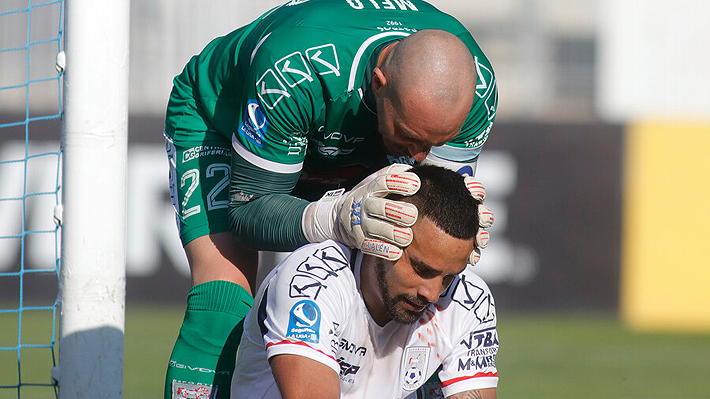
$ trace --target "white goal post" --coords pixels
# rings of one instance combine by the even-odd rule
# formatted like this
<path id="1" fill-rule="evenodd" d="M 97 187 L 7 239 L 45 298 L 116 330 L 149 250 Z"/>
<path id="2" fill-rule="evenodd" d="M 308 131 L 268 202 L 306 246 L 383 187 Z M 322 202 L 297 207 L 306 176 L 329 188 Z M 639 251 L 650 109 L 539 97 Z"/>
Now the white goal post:
<path id="1" fill-rule="evenodd" d="M 65 53 L 60 55 L 58 65 L 64 68 L 64 112 L 62 126 L 63 169 L 62 205 L 56 213 L 61 222 L 62 249 L 60 273 L 60 315 L 59 364 L 55 377 L 58 381 L 60 398 L 106 398 L 117 399 L 123 397 L 123 359 L 125 308 L 126 177 L 128 106 L 129 34 L 129 0 L 65 0 Z"/>

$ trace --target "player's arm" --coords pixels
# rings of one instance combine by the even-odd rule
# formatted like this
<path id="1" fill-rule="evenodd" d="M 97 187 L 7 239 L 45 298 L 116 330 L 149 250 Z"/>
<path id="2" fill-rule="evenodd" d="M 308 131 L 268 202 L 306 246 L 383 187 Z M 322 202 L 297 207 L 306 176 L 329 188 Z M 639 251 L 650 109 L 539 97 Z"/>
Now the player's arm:
<path id="1" fill-rule="evenodd" d="M 230 227 L 234 238 L 243 245 L 253 248 L 275 251 L 291 251 L 308 243 L 301 228 L 302 215 L 309 202 L 289 195 L 298 181 L 299 171 L 291 172 L 285 170 L 280 172 L 262 168 L 247 160 L 238 153 L 233 150 L 231 171 L 229 211 Z"/>
<path id="2" fill-rule="evenodd" d="M 254 312 L 250 313 L 250 320 L 256 320 L 259 328 L 257 334 L 262 334 L 264 346 L 274 380 L 284 399 L 303 398 L 336 399 L 340 397 L 339 365 L 336 355 L 338 334 L 336 326 L 345 326 L 354 298 L 343 294 L 354 291 L 356 284 L 354 278 L 347 265 L 350 254 L 336 244 L 323 244 L 316 246 L 301 247 L 278 266 L 278 272 L 263 285 L 264 293 Z M 321 268 L 328 271 L 327 275 L 305 275 L 299 270 L 302 264 L 312 265 L 312 271 Z M 320 285 L 328 289 L 310 289 L 306 286 Z"/>
<path id="3" fill-rule="evenodd" d="M 470 391 L 462 392 L 446 397 L 446 399 L 496 399 L 496 388 L 487 388 L 485 389 L 475 389 Z"/>
<path id="4" fill-rule="evenodd" d="M 287 354 L 272 356 L 269 361 L 276 383 L 283 399 L 336 399 L 340 397 L 340 388 L 338 375 L 331 367 L 319 362 L 303 356 Z"/>
<path id="5" fill-rule="evenodd" d="M 496 388 L 485 388 L 487 389 L 472 390 L 455 394 L 447 397 L 447 399 L 496 399 Z"/>
<path id="6" fill-rule="evenodd" d="M 383 169 L 365 179 L 350 192 L 311 203 L 289 195 L 297 181 L 301 169 L 264 160 L 251 155 L 238 143 L 233 143 L 230 190 L 229 215 L 232 234 L 239 243 L 252 248 L 276 251 L 291 251 L 310 242 L 320 242 L 331 239 L 362 250 L 366 253 L 392 260 L 398 259 L 401 254 L 401 248 L 411 243 L 411 232 L 409 228 L 416 220 L 417 214 L 414 205 L 383 199 L 387 194 L 394 193 L 409 195 L 415 193 L 419 186 L 418 177 L 405 171 L 409 166 L 396 165 Z"/>
<path id="7" fill-rule="evenodd" d="M 233 237 L 244 246 L 261 250 L 280 251 L 291 251 L 308 243 L 301 228 L 303 211 L 309 202 L 295 197 L 291 193 L 299 178 L 302 164 L 306 155 L 307 133 L 313 126 L 315 119 L 323 110 L 323 90 L 319 79 L 305 79 L 299 83 L 281 86 L 264 77 L 272 76 L 274 65 L 289 54 L 294 54 L 305 43 L 291 40 L 296 34 L 288 28 L 261 32 L 261 40 L 269 39 L 267 44 L 253 42 L 253 51 L 241 51 L 239 63 L 247 68 L 244 73 L 241 109 L 237 110 L 240 124 L 232 133 L 232 155 L 230 185 L 229 220 Z"/>
<path id="8" fill-rule="evenodd" d="M 498 373 L 495 359 L 500 345 L 496 326 L 497 322 L 495 301 L 489 288 L 483 280 L 473 272 L 474 268 L 468 266 L 452 284 L 453 289 L 449 290 L 445 298 L 440 299 L 442 306 L 449 303 L 439 315 L 442 325 L 447 327 L 446 331 L 454 344 L 450 353 L 443 360 L 438 375 L 444 396 L 448 398 L 495 398 L 498 381 Z M 470 292 L 481 292 L 474 306 L 464 305 L 470 298 Z"/>

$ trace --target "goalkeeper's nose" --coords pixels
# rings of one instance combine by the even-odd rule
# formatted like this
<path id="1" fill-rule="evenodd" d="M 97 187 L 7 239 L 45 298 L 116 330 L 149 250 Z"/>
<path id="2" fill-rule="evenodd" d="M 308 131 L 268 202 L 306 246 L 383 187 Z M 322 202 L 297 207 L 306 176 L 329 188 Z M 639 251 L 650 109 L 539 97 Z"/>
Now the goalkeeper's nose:
<path id="1" fill-rule="evenodd" d="M 425 159 L 431 148 L 431 146 L 424 144 L 420 144 L 419 143 L 408 146 L 407 150 L 412 158 L 417 162 L 421 162 Z"/>

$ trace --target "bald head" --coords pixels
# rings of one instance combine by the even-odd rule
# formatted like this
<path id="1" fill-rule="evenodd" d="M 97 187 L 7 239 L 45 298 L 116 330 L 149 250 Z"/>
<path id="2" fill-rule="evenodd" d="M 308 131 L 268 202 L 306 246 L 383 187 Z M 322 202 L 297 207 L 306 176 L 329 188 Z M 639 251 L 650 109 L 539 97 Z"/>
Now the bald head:
<path id="1" fill-rule="evenodd" d="M 446 109 L 446 115 L 438 115 L 448 120 L 438 121 L 441 123 L 461 125 L 470 111 L 475 94 L 476 76 L 476 68 L 470 51 L 460 39 L 451 33 L 440 30 L 421 30 L 407 37 L 394 46 L 383 62 L 381 69 L 389 85 L 388 94 L 397 108 L 412 106 L 425 109 L 433 107 L 440 112 Z"/>
<path id="2" fill-rule="evenodd" d="M 388 45 L 380 55 L 381 65 L 373 70 L 372 88 L 377 104 L 378 128 L 386 148 L 393 155 L 409 155 L 419 162 L 425 158 L 431 147 L 445 144 L 458 135 L 471 109 L 475 97 L 476 69 L 470 51 L 462 41 L 454 35 L 440 30 L 425 30 L 414 33 L 399 42 Z"/>

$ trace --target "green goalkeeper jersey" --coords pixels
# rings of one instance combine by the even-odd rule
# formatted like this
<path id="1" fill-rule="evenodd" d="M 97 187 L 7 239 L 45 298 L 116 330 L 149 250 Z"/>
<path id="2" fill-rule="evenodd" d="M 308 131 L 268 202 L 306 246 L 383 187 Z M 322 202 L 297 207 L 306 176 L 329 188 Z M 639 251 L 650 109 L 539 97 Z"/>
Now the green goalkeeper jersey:
<path id="1" fill-rule="evenodd" d="M 432 154 L 449 161 L 474 162 L 488 136 L 496 113 L 497 91 L 494 73 L 489 61 L 464 26 L 453 17 L 420 0 L 292 0 L 269 11 L 253 22 L 209 43 L 201 53 L 193 57 L 176 78 L 167 111 L 166 134 L 172 140 L 190 143 L 210 142 L 210 136 L 230 141 L 241 165 L 260 174 L 259 179 L 242 181 L 232 172 L 232 200 L 247 202 L 271 193 L 290 194 L 313 201 L 326 189 L 351 186 L 370 173 L 388 164 L 413 160 L 389 155 L 385 149 L 378 131 L 374 97 L 371 90 L 372 71 L 380 51 L 387 45 L 421 29 L 440 29 L 455 34 L 468 46 L 476 63 L 478 80 L 472 109 L 458 136 L 444 146 L 432 148 Z"/>

